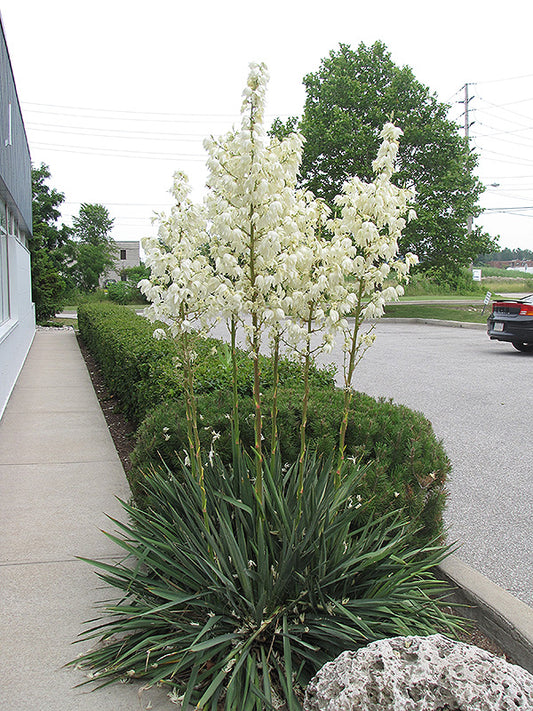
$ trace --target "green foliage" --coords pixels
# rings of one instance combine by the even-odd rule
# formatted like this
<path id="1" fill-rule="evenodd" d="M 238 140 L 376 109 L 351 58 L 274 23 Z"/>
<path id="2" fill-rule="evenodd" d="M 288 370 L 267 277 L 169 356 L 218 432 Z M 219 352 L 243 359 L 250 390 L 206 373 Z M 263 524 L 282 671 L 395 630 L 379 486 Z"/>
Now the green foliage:
<path id="1" fill-rule="evenodd" d="M 58 272 L 51 257 L 45 249 L 34 239 L 30 246 L 31 257 L 32 291 L 32 298 L 35 304 L 36 322 L 40 324 L 60 311 L 64 302 L 66 287 L 65 281 Z"/>
<path id="2" fill-rule="evenodd" d="M 82 243 L 75 243 L 74 252 L 75 263 L 71 266 L 71 274 L 78 288 L 83 291 L 95 291 L 98 287 L 100 276 L 113 265 L 113 260 L 106 251 L 97 245 Z"/>
<path id="3" fill-rule="evenodd" d="M 184 393 L 183 371 L 175 342 L 169 339 L 158 341 L 153 338 L 153 332 L 156 327 L 146 319 L 123 307 L 112 303 L 88 303 L 80 306 L 78 312 L 80 335 L 100 364 L 108 387 L 118 398 L 125 413 L 134 424 L 139 424 L 149 411 L 161 402 L 180 398 Z M 213 391 L 231 391 L 232 385 L 231 359 L 228 346 L 215 339 L 193 337 L 193 347 L 196 353 L 195 366 L 196 391 L 200 394 Z M 238 351 L 238 376 L 237 389 L 242 396 L 251 395 L 253 391 L 253 364 L 245 351 Z M 283 359 L 280 366 L 280 383 L 286 383 L 300 377 L 299 365 Z M 265 388 L 271 387 L 273 380 L 272 365 L 269 359 L 261 357 L 261 366 Z M 331 371 L 312 369 L 311 381 L 317 383 L 334 383 Z"/>
<path id="4" fill-rule="evenodd" d="M 411 275 L 409 282 L 405 287 L 405 296 L 432 295 L 463 295 L 467 296 L 478 295 L 480 296 L 486 292 L 486 288 L 479 282 L 473 281 L 472 272 L 470 269 L 462 267 L 456 274 L 453 284 L 438 271 L 430 269 L 426 271 L 418 271 Z"/>
<path id="5" fill-rule="evenodd" d="M 32 168 L 32 196 L 33 236 L 29 243 L 31 258 L 32 295 L 36 311 L 36 318 L 38 323 L 45 321 L 61 309 L 68 286 L 67 273 L 67 247 L 69 240 L 69 229 L 64 226 L 58 227 L 57 222 L 60 216 L 59 207 L 64 200 L 64 195 L 46 184 L 51 175 L 49 169 L 44 163 L 38 168 Z"/>
<path id="6" fill-rule="evenodd" d="M 121 281 L 114 283 L 108 283 L 107 290 L 108 296 L 111 301 L 124 305 L 129 304 L 141 303 L 140 293 L 135 284 L 129 281 Z"/>
<path id="7" fill-rule="evenodd" d="M 107 299 L 107 295 L 104 289 L 98 289 L 93 292 L 82 291 L 75 287 L 68 289 L 65 297 L 66 301 L 65 308 L 69 310 L 76 310 L 77 307 L 83 304 L 100 302 L 105 302 Z"/>
<path id="8" fill-rule="evenodd" d="M 296 465 L 285 472 L 279 461 L 272 471 L 265 467 L 263 502 L 258 499 L 253 485 L 255 466 L 246 455 L 235 456 L 236 468 L 225 468 L 218 459 L 205 467 L 204 491 L 186 466 L 176 476 L 168 469 L 145 478 L 148 510 L 124 504 L 130 523 L 115 522 L 120 534 L 108 536 L 126 552 L 125 561 L 115 564 L 91 560 L 103 580 L 117 589 L 121 599 L 104 605 L 101 622 L 86 632 L 83 639 L 102 641 L 72 663 L 93 667 L 102 686 L 118 678 L 138 678 L 148 685 L 166 684 L 183 707 L 252 711 L 279 708 L 300 711 L 305 684 L 323 664 L 347 649 L 354 649 L 380 638 L 457 629 L 458 620 L 446 614 L 438 599 L 444 586 L 430 571 L 448 552 L 435 544 L 418 550 L 410 541 L 401 520 L 390 514 L 370 522 L 364 506 L 358 506 L 353 494 L 359 491 L 361 472 L 355 467 L 348 467 L 339 486 L 335 486 L 331 461 L 305 461 L 303 494 L 298 491 Z M 202 504 L 205 491 L 206 514 Z"/>
<path id="9" fill-rule="evenodd" d="M 77 287 L 83 291 L 95 291 L 98 286 L 100 277 L 113 266 L 116 252 L 116 246 L 110 235 L 114 220 L 110 218 L 107 208 L 101 205 L 83 203 L 80 207 L 79 215 L 73 218 L 73 234 L 75 241 L 72 245 L 71 256 L 74 262 L 71 268 L 71 275 Z"/>
<path id="10" fill-rule="evenodd" d="M 533 276 L 533 272 L 526 272 L 515 269 L 510 269 L 482 266 L 482 278 L 493 277 L 497 277 L 502 279 L 506 279 L 511 281 L 519 279 L 519 280 L 523 280 Z"/>
<path id="11" fill-rule="evenodd" d="M 73 218 L 73 234 L 79 241 L 96 246 L 102 246 L 107 247 L 112 246 L 112 240 L 109 234 L 113 227 L 114 219 L 110 218 L 108 210 L 105 206 L 98 204 L 81 203 L 79 214 Z"/>
<path id="12" fill-rule="evenodd" d="M 121 406 L 127 417 L 134 423 L 139 423 L 144 417 L 148 409 L 156 405 L 166 397 L 179 397 L 183 391 L 179 368 L 174 367 L 173 360 L 178 355 L 174 342 L 170 340 L 156 341 L 153 337 L 154 326 L 144 319 L 125 307 L 110 303 L 89 302 L 78 307 L 78 320 L 80 335 L 94 357 L 98 360 L 107 385 L 112 392 L 119 397 Z"/>
<path id="13" fill-rule="evenodd" d="M 176 452 L 182 457 L 188 448 L 182 368 L 177 360 L 177 349 L 173 340 L 156 341 L 153 336 L 154 325 L 128 309 L 112 304 L 93 303 L 80 306 L 78 312 L 80 335 L 101 366 L 107 385 L 117 398 L 125 414 L 139 427 L 136 447 L 132 457 L 134 468 L 128 475 L 134 496 L 139 498 L 144 474 L 164 459 L 170 467 L 177 465 Z M 356 392 L 353 401 L 347 431 L 347 455 L 370 465 L 362 486 L 372 500 L 371 509 L 379 514 L 404 506 L 422 541 L 442 534 L 442 513 L 446 498 L 445 481 L 451 467 L 442 446 L 436 438 L 430 423 L 422 415 L 401 406 Z M 200 437 L 204 452 L 209 452 L 214 432 L 220 434 L 215 449 L 226 464 L 232 461 L 230 415 L 232 411 L 231 362 L 228 346 L 213 339 L 198 338 L 195 342 L 195 373 L 197 382 Z M 311 393 L 307 427 L 309 440 L 319 455 L 328 456 L 336 449 L 344 394 L 335 388 L 331 372 L 313 368 L 311 372 Z M 280 452 L 285 462 L 296 461 L 299 453 L 299 432 L 303 394 L 299 366 L 282 359 L 280 374 L 278 426 Z M 253 365 L 245 353 L 239 353 L 238 381 L 241 439 L 246 449 L 251 452 L 254 441 L 253 414 Z M 261 362 L 264 379 L 264 438 L 269 443 L 271 434 L 270 410 L 272 402 L 272 364 L 265 357 Z"/>
<path id="14" fill-rule="evenodd" d="M 533 279 L 505 278 L 486 278 L 483 282 L 485 288 L 492 291 L 493 294 L 500 294 L 520 292 L 527 294 L 533 293 Z"/>
<path id="15" fill-rule="evenodd" d="M 395 304 L 387 305 L 385 316 L 387 318 L 405 318 L 452 321 L 457 322 L 486 324 L 487 317 L 490 310 L 483 303 L 471 304 L 427 304 L 422 302 L 415 304 Z"/>
<path id="16" fill-rule="evenodd" d="M 480 266 L 488 263 L 498 261 L 529 260 L 533 260 L 533 251 L 528 249 L 516 248 L 513 249 L 509 248 L 505 248 L 499 251 L 495 251 L 488 254 L 482 254 L 478 256 L 475 263 Z"/>
<path id="17" fill-rule="evenodd" d="M 367 180 L 372 178 L 372 162 L 379 144 L 379 132 L 386 121 L 392 119 L 404 132 L 400 145 L 398 169 L 394 182 L 403 187 L 416 187 L 416 207 L 418 218 L 406 225 L 400 245 L 402 253 L 412 251 L 418 255 L 424 269 L 431 268 L 453 284 L 460 269 L 481 253 L 493 250 L 496 243 L 479 229 L 468 231 L 468 219 L 479 215 L 478 199 L 483 190 L 482 184 L 474 174 L 477 160 L 454 123 L 447 118 L 447 105 L 440 103 L 430 89 L 417 81 L 410 67 L 397 67 L 382 41 L 369 46 L 361 43 L 356 51 L 343 44 L 322 61 L 319 70 L 304 77 L 307 96 L 299 128 L 305 138 L 301 175 L 303 184 L 331 205 L 345 180 L 354 175 Z M 277 121 L 272 132 L 281 137 L 291 128 Z"/>
<path id="18" fill-rule="evenodd" d="M 385 400 L 377 400 L 362 393 L 355 393 L 348 421 L 346 456 L 368 466 L 357 488 L 362 499 L 370 502 L 366 510 L 372 516 L 403 508 L 410 521 L 411 530 L 420 543 L 443 534 L 442 515 L 446 499 L 445 481 L 450 470 L 449 461 L 429 422 L 422 414 Z M 184 401 L 163 403 L 150 412 L 138 429 L 136 445 L 131 457 L 133 468 L 127 473 L 133 496 L 141 503 L 145 477 L 163 461 L 173 470 L 177 469 L 188 448 Z M 322 457 L 332 456 L 338 444 L 338 437 L 344 394 L 333 387 L 315 384 L 311 389 L 307 428 L 312 448 Z M 213 444 L 217 454 L 228 467 L 232 463 L 231 392 L 223 389 L 199 395 L 197 408 L 201 414 L 200 435 L 203 451 L 208 452 Z M 297 461 L 299 453 L 299 432 L 303 394 L 302 389 L 288 383 L 278 389 L 279 448 L 284 462 Z M 241 418 L 240 433 L 243 446 L 250 453 L 254 443 L 253 396 L 240 397 L 239 406 Z M 272 390 L 264 392 L 264 437 L 269 443 L 271 434 L 271 421 L 268 414 L 272 401 Z"/>
<path id="19" fill-rule="evenodd" d="M 136 286 L 141 279 L 147 279 L 150 275 L 150 269 L 141 262 L 139 265 L 132 267 L 127 267 L 122 270 L 121 275 L 124 275 L 126 277 L 127 281 L 132 283 Z"/>
<path id="20" fill-rule="evenodd" d="M 109 298 L 116 303 L 125 304 L 146 304 L 147 300 L 142 294 L 136 285 L 143 279 L 150 277 L 150 270 L 141 263 L 140 265 L 123 269 L 121 272 L 122 281 L 115 283 L 109 283 L 107 289 Z"/>

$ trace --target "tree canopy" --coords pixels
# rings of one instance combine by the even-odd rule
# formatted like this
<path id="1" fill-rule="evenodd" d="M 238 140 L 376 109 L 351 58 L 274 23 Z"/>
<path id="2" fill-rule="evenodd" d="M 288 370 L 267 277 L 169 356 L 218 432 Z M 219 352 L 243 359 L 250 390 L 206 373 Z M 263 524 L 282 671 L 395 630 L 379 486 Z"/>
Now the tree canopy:
<path id="1" fill-rule="evenodd" d="M 372 180 L 372 162 L 379 144 L 379 132 L 388 119 L 403 129 L 395 180 L 400 187 L 415 187 L 417 195 L 415 207 L 418 217 L 407 225 L 400 246 L 404 253 L 411 251 L 418 255 L 423 268 L 443 280 L 453 283 L 463 267 L 480 254 L 494 251 L 496 243 L 479 228 L 469 229 L 469 219 L 479 215 L 478 198 L 485 188 L 473 173 L 478 159 L 469 149 L 466 139 L 460 136 L 457 126 L 447 118 L 448 105 L 439 102 L 430 89 L 417 81 L 410 67 L 397 67 L 383 42 L 377 42 L 370 46 L 361 43 L 356 51 L 343 44 L 322 61 L 318 71 L 304 77 L 307 96 L 303 115 L 296 125 L 305 138 L 301 175 L 301 184 L 330 204 L 348 178 L 355 175 L 367 180 Z M 280 138 L 294 128 L 297 122 L 293 118 L 284 124 L 276 119 L 271 132 Z"/>
<path id="2" fill-rule="evenodd" d="M 98 287 L 100 278 L 114 263 L 114 256 L 116 252 L 116 245 L 110 234 L 114 222 L 105 206 L 97 204 L 82 203 L 77 217 L 73 217 L 73 226 L 72 231 L 74 237 L 72 275 L 78 287 L 84 291 L 93 291 Z"/>
<path id="3" fill-rule="evenodd" d="M 78 216 L 73 218 L 73 233 L 76 239 L 84 243 L 96 246 L 113 246 L 113 242 L 110 233 L 114 223 L 114 219 L 110 218 L 108 210 L 105 206 L 98 204 L 81 203 Z"/>
<path id="4" fill-rule="evenodd" d="M 57 224 L 61 214 L 58 208 L 64 200 L 64 195 L 54 188 L 50 188 L 47 182 L 52 176 L 48 167 L 43 163 L 37 168 L 32 168 L 32 193 L 33 237 L 30 241 L 32 288 L 32 294 L 35 305 L 37 322 L 42 322 L 54 315 L 61 307 L 68 284 L 67 267 L 70 230 L 63 224 L 60 228 Z"/>

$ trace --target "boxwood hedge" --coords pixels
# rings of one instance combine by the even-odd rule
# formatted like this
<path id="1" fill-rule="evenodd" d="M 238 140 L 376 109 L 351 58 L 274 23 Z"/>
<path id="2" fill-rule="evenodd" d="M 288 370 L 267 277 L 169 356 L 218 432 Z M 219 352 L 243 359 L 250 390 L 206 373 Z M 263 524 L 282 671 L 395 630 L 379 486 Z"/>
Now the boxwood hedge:
<path id="1" fill-rule="evenodd" d="M 128 474 L 133 496 L 141 503 L 142 479 L 163 460 L 171 466 L 184 452 L 187 441 L 182 376 L 176 344 L 171 340 L 156 341 L 153 337 L 154 325 L 127 308 L 111 304 L 88 304 L 79 308 L 78 319 L 81 337 L 99 363 L 108 386 L 118 399 L 125 413 L 138 427 L 136 444 L 132 457 L 132 468 Z M 367 467 L 360 490 L 354 493 L 354 499 L 372 500 L 369 509 L 381 514 L 393 509 L 404 508 L 420 543 L 443 534 L 442 516 L 446 498 L 445 482 L 450 470 L 450 463 L 429 422 L 422 414 L 388 400 L 377 400 L 363 393 L 355 393 L 346 436 L 346 456 Z M 217 453 L 227 462 L 231 456 L 230 427 L 227 415 L 231 412 L 231 363 L 227 346 L 216 339 L 196 338 L 197 358 L 195 362 L 201 437 L 205 452 L 209 452 L 214 432 L 220 435 L 215 445 Z M 343 393 L 334 387 L 332 372 L 313 370 L 307 429 L 310 443 L 321 455 L 331 452 L 337 445 Z M 283 361 L 278 397 L 280 450 L 285 461 L 294 461 L 298 455 L 302 393 L 299 367 L 290 361 Z M 239 384 L 242 440 L 245 447 L 252 448 L 253 436 L 252 363 L 245 353 L 239 353 Z M 261 364 L 264 377 L 264 434 L 267 444 L 270 436 L 271 362 L 266 357 Z"/>

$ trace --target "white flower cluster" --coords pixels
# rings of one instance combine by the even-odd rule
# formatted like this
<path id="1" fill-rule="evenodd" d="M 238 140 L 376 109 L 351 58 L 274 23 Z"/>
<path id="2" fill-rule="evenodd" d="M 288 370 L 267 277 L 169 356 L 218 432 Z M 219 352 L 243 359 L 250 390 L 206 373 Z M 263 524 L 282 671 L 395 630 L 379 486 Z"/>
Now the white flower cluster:
<path id="1" fill-rule="evenodd" d="M 206 303 L 213 285 L 214 271 L 211 265 L 205 243 L 207 237 L 205 212 L 203 208 L 193 204 L 189 198 L 190 188 L 186 175 L 176 171 L 171 192 L 175 200 L 170 215 L 161 214 L 156 217 L 159 222 L 158 236 L 154 238 L 144 238 L 141 242 L 146 255 L 146 266 L 150 268 L 150 278 L 140 281 L 138 285 L 142 292 L 151 303 L 144 314 L 153 321 L 159 320 L 169 324 L 173 335 L 190 330 L 192 326 L 191 319 L 205 316 Z M 156 329 L 154 336 L 159 339 L 165 336 L 163 329 Z"/>
<path id="2" fill-rule="evenodd" d="M 263 121 L 268 74 L 264 64 L 252 64 L 244 95 L 241 125 L 219 139 L 209 138 L 204 144 L 208 154 L 208 193 L 201 207 L 191 204 L 186 176 L 176 173 L 173 191 L 176 203 L 169 216 L 159 215 L 159 237 L 143 240 L 147 266 L 151 268 L 151 278 L 139 284 L 151 304 L 146 313 L 154 321 L 158 319 L 171 323 L 174 334 L 190 330 L 193 318 L 205 324 L 214 319 L 241 320 L 248 332 L 249 342 L 255 342 L 264 328 L 282 334 L 297 353 L 309 352 L 311 334 L 320 333 L 314 340 L 314 352 L 330 350 L 339 331 L 356 349 L 368 347 L 373 336 L 358 332 L 363 319 L 381 317 L 386 303 L 399 297 L 415 256 L 410 254 L 398 259 L 398 241 L 407 219 L 415 216 L 409 208 L 414 195 L 391 184 L 401 130 L 388 122 L 381 133 L 382 143 L 373 165 L 376 180 L 367 184 L 356 177 L 346 183 L 336 201 L 340 215 L 332 218 L 326 205 L 310 193 L 297 188 L 298 171 L 302 157 L 303 137 L 296 132 L 281 140 L 266 138 Z M 355 315 L 356 329 L 348 322 L 347 315 Z M 393 276 L 393 286 L 383 286 Z M 251 324 L 243 319 L 245 315 L 251 315 Z"/>

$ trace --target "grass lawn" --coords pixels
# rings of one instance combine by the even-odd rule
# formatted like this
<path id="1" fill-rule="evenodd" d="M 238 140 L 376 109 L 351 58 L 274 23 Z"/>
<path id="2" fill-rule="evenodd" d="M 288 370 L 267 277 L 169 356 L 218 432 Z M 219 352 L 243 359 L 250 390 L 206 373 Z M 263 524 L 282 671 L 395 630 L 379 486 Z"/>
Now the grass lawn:
<path id="1" fill-rule="evenodd" d="M 419 302 L 450 301 L 462 301 L 471 300 L 472 304 L 479 302 L 483 303 L 486 294 L 486 290 L 481 293 L 459 294 L 438 294 L 410 295 L 408 294 L 400 297 L 400 303 L 407 301 L 410 302 L 415 301 Z"/>
<path id="2" fill-rule="evenodd" d="M 491 307 L 487 306 L 482 314 L 483 303 L 463 304 L 410 304 L 394 303 L 386 306 L 385 313 L 385 318 L 413 318 L 446 320 L 475 323 L 485 323 L 491 311 Z"/>
<path id="3" fill-rule="evenodd" d="M 71 313 L 70 312 L 76 313 L 78 308 L 78 304 L 71 303 L 66 305 L 62 307 L 61 312 Z M 148 305 L 144 302 L 142 303 L 124 305 L 128 308 L 134 310 L 140 310 L 146 307 Z M 100 299 L 105 303 L 115 303 L 107 299 Z"/>

